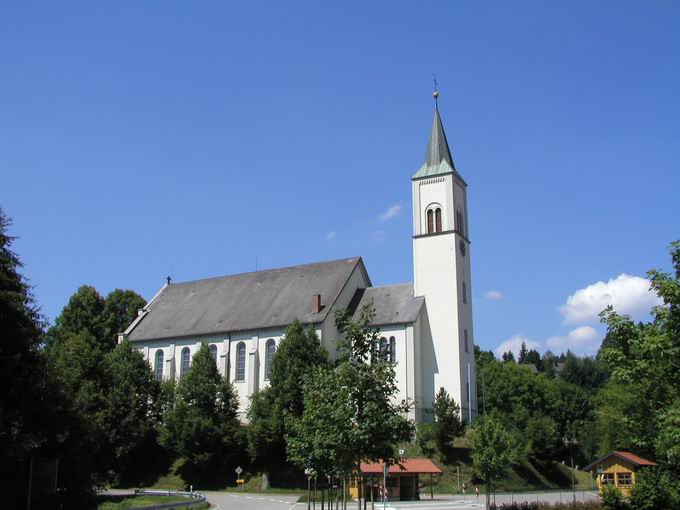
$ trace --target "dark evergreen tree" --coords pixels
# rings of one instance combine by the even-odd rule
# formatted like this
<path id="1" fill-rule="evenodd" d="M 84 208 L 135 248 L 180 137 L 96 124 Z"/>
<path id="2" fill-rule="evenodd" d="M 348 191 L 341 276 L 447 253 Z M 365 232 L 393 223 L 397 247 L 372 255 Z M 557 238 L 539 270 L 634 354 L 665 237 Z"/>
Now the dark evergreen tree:
<path id="1" fill-rule="evenodd" d="M 460 407 L 444 388 L 440 388 L 435 398 L 433 405 L 434 418 L 433 433 L 436 445 L 443 459 L 447 461 L 451 461 L 454 448 L 453 443 L 454 439 L 463 435 L 465 426 L 460 416 Z"/>
<path id="2" fill-rule="evenodd" d="M 49 382 L 46 377 L 45 363 L 39 349 L 43 330 L 43 322 L 29 286 L 19 271 L 22 265 L 17 255 L 10 249 L 14 239 L 7 231 L 11 223 L 0 208 L 0 389 L 0 484 L 5 504 L 10 504 L 11 496 L 19 491 L 9 491 L 15 485 L 15 478 L 22 466 L 45 445 L 48 440 L 44 417 L 49 414 Z M 26 494 L 21 492 L 20 496 L 24 502 Z"/>
<path id="3" fill-rule="evenodd" d="M 141 354 L 128 341 L 124 341 L 105 357 L 106 375 L 109 380 L 103 413 L 103 426 L 108 446 L 106 450 L 106 462 L 111 471 L 111 481 L 120 483 L 121 477 L 139 464 L 144 448 L 152 445 L 156 438 L 156 428 L 160 420 L 158 401 L 159 401 L 160 385 L 155 379 L 149 365 Z"/>
<path id="4" fill-rule="evenodd" d="M 203 344 L 194 356 L 189 370 L 177 383 L 173 407 L 166 413 L 160 432 L 160 438 L 163 444 L 171 448 L 179 455 L 185 458 L 183 473 L 184 479 L 197 483 L 202 482 L 209 484 L 215 483 L 214 475 L 219 472 L 222 476 L 232 472 L 235 464 L 241 457 L 242 435 L 237 414 L 238 402 L 233 388 L 226 378 L 221 377 L 207 344 Z"/>
<path id="5" fill-rule="evenodd" d="M 518 356 L 517 361 L 519 364 L 523 364 L 527 362 L 527 359 L 528 349 L 525 341 L 522 341 L 520 349 Z"/>
<path id="6" fill-rule="evenodd" d="M 304 327 L 296 320 L 286 331 L 273 358 L 269 376 L 269 386 L 252 397 L 248 412 L 248 449 L 255 469 L 267 472 L 272 485 L 294 484 L 304 481 L 302 470 L 287 460 L 285 435 L 289 432 L 286 426 L 286 417 L 301 417 L 303 410 L 303 383 L 305 375 L 318 366 L 328 366 L 328 355 L 321 345 L 313 329 Z"/>

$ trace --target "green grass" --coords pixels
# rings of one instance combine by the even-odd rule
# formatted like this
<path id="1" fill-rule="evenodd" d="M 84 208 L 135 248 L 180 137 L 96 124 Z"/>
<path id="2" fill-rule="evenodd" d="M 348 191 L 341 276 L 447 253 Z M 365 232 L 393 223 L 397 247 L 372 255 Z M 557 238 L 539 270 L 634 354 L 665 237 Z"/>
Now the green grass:
<path id="1" fill-rule="evenodd" d="M 121 510 L 131 508 L 157 505 L 175 502 L 186 501 L 187 498 L 180 496 L 161 496 L 141 495 L 139 496 L 133 496 L 104 502 L 99 505 L 98 510 Z M 193 508 L 208 508 L 209 505 L 205 504 L 202 506 L 198 506 Z"/>
<path id="2" fill-rule="evenodd" d="M 496 482 L 496 490 L 504 492 L 533 492 L 571 489 L 571 469 L 560 463 L 553 462 L 543 466 L 536 466 L 528 462 L 524 462 L 518 466 L 507 470 L 504 477 Z M 433 492 L 439 494 L 458 494 L 462 492 L 458 489 L 458 472 L 460 476 L 460 484 L 466 483 L 469 494 L 474 492 L 473 476 L 469 445 L 467 439 L 463 437 L 456 440 L 454 458 L 451 463 L 446 464 L 434 454 L 433 462 L 443 471 L 442 475 L 434 477 Z M 594 488 L 594 482 L 590 474 L 582 471 L 574 470 L 575 486 L 577 490 L 587 490 Z M 429 457 L 415 444 L 404 445 L 406 457 Z M 424 486 L 421 493 L 426 494 L 430 491 L 430 476 L 424 475 L 420 481 Z"/>

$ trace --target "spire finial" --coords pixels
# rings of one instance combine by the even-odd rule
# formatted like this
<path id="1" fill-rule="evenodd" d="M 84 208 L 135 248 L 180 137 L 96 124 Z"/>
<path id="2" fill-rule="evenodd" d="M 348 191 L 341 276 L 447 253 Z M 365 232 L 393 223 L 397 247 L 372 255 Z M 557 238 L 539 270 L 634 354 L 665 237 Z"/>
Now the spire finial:
<path id="1" fill-rule="evenodd" d="M 434 88 L 433 96 L 435 100 L 435 107 L 438 108 L 438 99 L 439 95 L 437 79 L 436 74 L 433 74 Z"/>

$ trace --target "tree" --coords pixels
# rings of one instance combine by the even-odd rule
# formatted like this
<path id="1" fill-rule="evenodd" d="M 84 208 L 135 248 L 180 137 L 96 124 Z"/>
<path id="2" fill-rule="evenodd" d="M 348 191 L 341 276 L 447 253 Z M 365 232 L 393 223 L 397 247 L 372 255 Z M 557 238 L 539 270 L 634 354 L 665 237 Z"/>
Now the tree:
<path id="1" fill-rule="evenodd" d="M 117 335 L 125 330 L 132 322 L 137 315 L 137 311 L 145 305 L 145 300 L 138 294 L 131 290 L 116 289 L 103 298 L 93 286 L 83 285 L 70 297 L 69 301 L 55 321 L 55 325 L 48 331 L 48 345 L 68 340 L 69 335 L 74 335 L 86 331 L 92 336 L 104 353 L 114 349 L 117 344 Z"/>
<path id="2" fill-rule="evenodd" d="M 502 356 L 502 360 L 505 362 L 514 362 L 515 360 L 514 353 L 513 355 L 512 351 L 506 351 L 508 352 L 504 352 Z"/>
<path id="3" fill-rule="evenodd" d="M 185 458 L 185 472 L 196 479 L 210 474 L 211 470 L 219 467 L 230 468 L 238 453 L 238 441 L 240 437 L 240 426 L 237 416 L 238 405 L 235 393 L 227 379 L 221 377 L 207 344 L 203 344 L 194 356 L 189 370 L 180 380 L 176 388 L 174 406 L 166 413 L 160 433 L 160 441 Z"/>
<path id="4" fill-rule="evenodd" d="M 43 321 L 29 286 L 19 271 L 22 265 L 17 255 L 10 250 L 14 238 L 6 232 L 12 223 L 0 208 L 0 388 L 0 463 L 0 488 L 9 500 L 4 502 L 11 506 L 11 497 L 18 492 L 15 487 L 10 492 L 21 463 L 26 461 L 49 441 L 45 418 L 49 419 L 52 403 L 49 396 L 52 385 L 47 375 L 44 359 L 38 347 L 42 339 Z M 18 494 L 24 502 L 25 494 Z"/>
<path id="5" fill-rule="evenodd" d="M 118 334 L 123 332 L 133 321 L 138 316 L 138 310 L 143 308 L 147 302 L 140 295 L 131 290 L 116 289 L 108 294 L 104 301 L 100 316 L 101 340 L 102 344 L 112 349 L 116 346 Z"/>
<path id="6" fill-rule="evenodd" d="M 668 413 L 680 391 L 680 308 L 680 240 L 670 245 L 671 258 L 675 274 L 654 270 L 648 272 L 652 289 L 661 299 L 663 304 L 652 309 L 652 322 L 635 324 L 629 316 L 620 315 L 610 306 L 600 315 L 608 329 L 607 346 L 602 348 L 600 356 L 615 382 L 626 385 L 639 399 L 633 416 L 628 419 L 635 422 L 630 429 L 630 436 L 637 450 L 644 454 L 655 455 L 659 460 L 666 461 L 666 452 L 654 449 L 660 446 L 657 441 Z"/>
<path id="7" fill-rule="evenodd" d="M 500 419 L 491 413 L 477 419 L 472 428 L 472 456 L 473 468 L 475 476 L 487 482 L 487 500 L 486 505 L 489 509 L 489 484 L 494 480 L 501 477 L 507 469 L 519 462 L 519 453 L 512 436 L 504 427 Z"/>
<path id="8" fill-rule="evenodd" d="M 534 349 L 530 349 L 526 354 L 524 363 L 527 364 L 534 365 L 540 373 L 543 371 L 543 363 L 540 355 L 538 351 Z"/>
<path id="9" fill-rule="evenodd" d="M 269 378 L 269 387 L 257 393 L 252 397 L 248 411 L 248 450 L 256 468 L 272 473 L 277 473 L 283 481 L 301 476 L 301 470 L 296 468 L 287 460 L 285 435 L 289 432 L 286 425 L 286 417 L 301 417 L 303 410 L 303 383 L 305 375 L 318 366 L 328 366 L 328 357 L 312 328 L 303 328 L 299 321 L 295 321 L 286 331 L 273 358 Z M 271 480 L 273 484 L 278 484 L 279 480 Z"/>
<path id="10" fill-rule="evenodd" d="M 104 348 L 105 344 L 101 340 L 103 336 L 102 315 L 104 308 L 104 300 L 93 286 L 83 285 L 70 297 L 69 301 L 55 321 L 55 325 L 48 330 L 48 346 L 53 346 L 53 344 L 66 341 L 70 335 L 76 335 L 82 332 L 86 332 L 98 343 L 100 348 Z"/>
<path id="11" fill-rule="evenodd" d="M 435 442 L 440 453 L 445 460 L 450 460 L 453 449 L 453 440 L 463 435 L 465 426 L 460 416 L 460 408 L 453 398 L 451 398 L 444 388 L 440 388 L 436 396 L 433 404 L 434 416 L 435 421 L 433 425 L 433 430 Z"/>
<path id="12" fill-rule="evenodd" d="M 654 468 L 646 468 L 637 474 L 636 482 L 633 486 L 631 491 L 630 498 L 631 508 L 635 510 L 644 510 L 675 509 L 680 508 L 680 484 L 677 479 L 670 476 L 667 472 Z"/>
<path id="13" fill-rule="evenodd" d="M 153 376 L 149 365 L 141 354 L 126 340 L 116 347 L 105 359 L 106 371 L 110 384 L 107 390 L 103 421 L 103 425 L 108 445 L 107 451 L 113 480 L 119 480 L 121 475 L 131 464 L 136 455 L 150 440 L 155 439 L 155 429 L 159 422 L 158 400 L 160 391 L 160 386 Z"/>
<path id="14" fill-rule="evenodd" d="M 378 334 L 370 325 L 374 315 L 374 308 L 370 305 L 361 310 L 359 319 L 355 321 L 347 311 L 337 311 L 335 324 L 342 335 L 338 342 L 339 359 L 335 369 L 316 368 L 306 380 L 304 387 L 304 409 L 301 418 L 291 420 L 288 447 L 290 458 L 303 467 L 310 467 L 322 473 L 327 472 L 347 474 L 354 467 L 358 473 L 360 461 L 384 461 L 390 463 L 398 463 L 397 445 L 411 439 L 414 425 L 405 418 L 410 408 L 408 402 L 394 403 L 393 399 L 397 393 L 394 369 L 391 363 L 382 356 L 377 347 L 379 343 Z"/>
<path id="15" fill-rule="evenodd" d="M 583 388 L 588 391 L 592 392 L 596 391 L 602 387 L 608 379 L 608 375 L 606 371 L 602 369 L 598 360 L 592 357 L 580 357 L 568 352 L 565 360 L 563 368 L 558 377 L 567 382 Z"/>
<path id="16" fill-rule="evenodd" d="M 523 364 L 527 362 L 527 359 L 528 349 L 525 341 L 522 341 L 517 361 L 519 364 Z"/>

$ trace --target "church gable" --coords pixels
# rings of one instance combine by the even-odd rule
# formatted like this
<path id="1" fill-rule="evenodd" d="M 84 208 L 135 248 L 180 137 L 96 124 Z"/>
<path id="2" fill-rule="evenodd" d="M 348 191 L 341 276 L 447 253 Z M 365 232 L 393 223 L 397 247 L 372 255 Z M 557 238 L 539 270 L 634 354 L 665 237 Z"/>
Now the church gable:
<path id="1" fill-rule="evenodd" d="M 147 312 L 128 334 L 130 341 L 142 341 L 240 331 L 246 331 L 287 326 L 296 319 L 304 323 L 320 323 L 324 321 L 328 313 L 353 271 L 358 266 L 365 272 L 361 257 L 254 272 L 168 285 L 149 305 Z M 313 309 L 314 295 L 320 295 L 320 306 L 318 311 Z"/>

